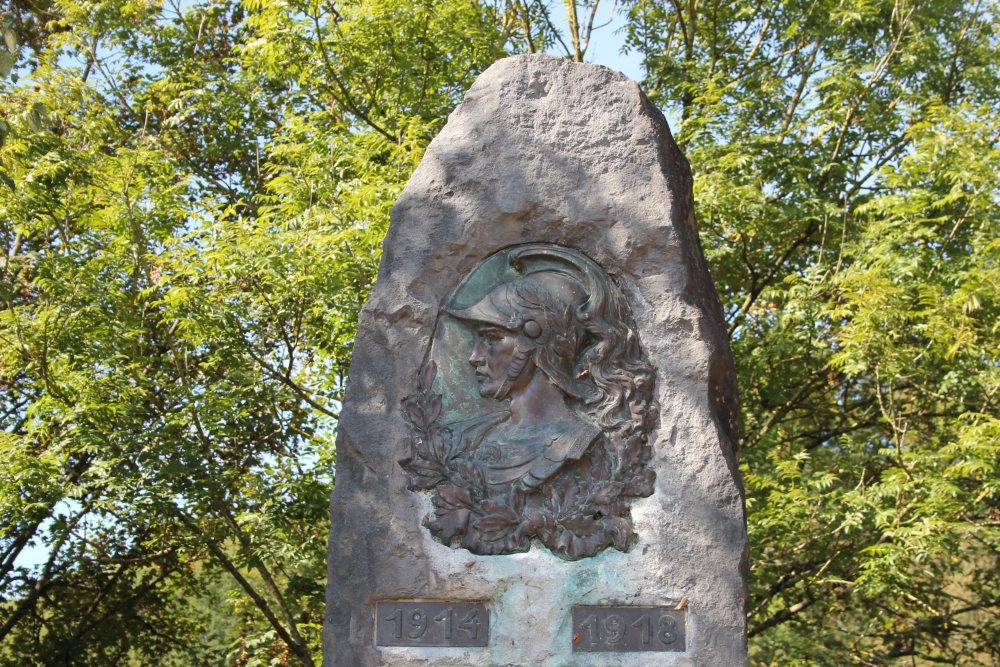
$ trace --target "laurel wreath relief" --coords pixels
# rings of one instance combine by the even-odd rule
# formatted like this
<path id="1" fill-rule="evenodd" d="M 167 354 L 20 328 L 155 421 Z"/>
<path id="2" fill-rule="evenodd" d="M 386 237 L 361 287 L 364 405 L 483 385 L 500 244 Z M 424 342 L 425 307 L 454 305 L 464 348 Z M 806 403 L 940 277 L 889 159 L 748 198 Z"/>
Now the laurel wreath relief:
<path id="1" fill-rule="evenodd" d="M 526 551 L 534 538 L 563 558 L 574 560 L 595 555 L 609 546 L 625 552 L 636 541 L 626 497 L 651 496 L 656 474 L 646 466 L 652 454 L 647 437 L 633 428 L 623 433 L 604 433 L 578 461 L 569 462 L 535 491 L 526 491 L 516 485 L 488 485 L 468 441 L 438 423 L 442 412 L 442 396 L 432 390 L 438 367 L 429 360 L 419 372 L 417 393 L 403 400 L 403 414 L 409 427 L 411 455 L 398 462 L 408 474 L 408 488 L 413 491 L 432 491 L 434 512 L 424 521 L 427 528 L 443 544 L 463 547 L 476 554 L 496 555 Z"/>

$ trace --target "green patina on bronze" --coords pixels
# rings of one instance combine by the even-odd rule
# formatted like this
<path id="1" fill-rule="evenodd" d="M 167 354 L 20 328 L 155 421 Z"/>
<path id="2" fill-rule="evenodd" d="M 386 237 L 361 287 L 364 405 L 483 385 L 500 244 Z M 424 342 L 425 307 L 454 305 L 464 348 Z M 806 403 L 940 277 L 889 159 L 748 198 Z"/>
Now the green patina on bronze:
<path id="1" fill-rule="evenodd" d="M 425 525 L 440 542 L 481 554 L 507 554 L 527 550 L 535 539 L 562 557 L 573 559 L 591 556 L 610 546 L 626 551 L 635 540 L 626 498 L 651 495 L 655 474 L 646 466 L 652 454 L 649 436 L 658 419 L 658 407 L 653 396 L 654 372 L 641 346 L 625 297 L 602 268 L 580 252 L 552 244 L 513 245 L 490 256 L 464 278 L 443 303 L 432 343 L 418 380 L 418 391 L 403 401 L 403 412 L 411 431 L 411 456 L 399 462 L 409 474 L 409 489 L 433 492 L 434 513 Z"/>

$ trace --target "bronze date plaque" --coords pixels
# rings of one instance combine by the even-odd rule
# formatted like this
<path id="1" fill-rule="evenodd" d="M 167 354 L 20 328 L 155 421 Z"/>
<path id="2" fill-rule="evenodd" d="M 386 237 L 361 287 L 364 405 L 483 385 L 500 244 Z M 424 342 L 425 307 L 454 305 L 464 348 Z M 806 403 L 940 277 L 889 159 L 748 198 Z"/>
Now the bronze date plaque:
<path id="1" fill-rule="evenodd" d="M 576 606 L 572 608 L 573 628 L 573 652 L 682 652 L 686 650 L 685 611 L 666 607 L 610 606 Z"/>
<path id="2" fill-rule="evenodd" d="M 482 647 L 487 645 L 489 637 L 489 611 L 484 603 L 463 601 L 379 601 L 376 605 L 376 646 L 438 647 Z"/>

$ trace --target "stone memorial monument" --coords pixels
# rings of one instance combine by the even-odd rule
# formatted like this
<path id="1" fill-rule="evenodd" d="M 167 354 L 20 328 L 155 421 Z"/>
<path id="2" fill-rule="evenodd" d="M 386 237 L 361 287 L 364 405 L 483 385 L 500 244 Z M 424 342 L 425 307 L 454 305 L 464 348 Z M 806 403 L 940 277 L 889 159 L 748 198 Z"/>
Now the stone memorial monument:
<path id="1" fill-rule="evenodd" d="M 747 664 L 745 619 L 747 546 L 743 494 L 737 467 L 737 392 L 721 309 L 704 262 L 695 227 L 690 172 L 661 114 L 628 78 L 605 68 L 533 54 L 500 60 L 479 78 L 433 142 L 393 210 L 377 283 L 361 317 L 339 428 L 329 556 L 328 610 L 323 629 L 326 667 L 413 666 L 670 666 L 737 667 Z"/>

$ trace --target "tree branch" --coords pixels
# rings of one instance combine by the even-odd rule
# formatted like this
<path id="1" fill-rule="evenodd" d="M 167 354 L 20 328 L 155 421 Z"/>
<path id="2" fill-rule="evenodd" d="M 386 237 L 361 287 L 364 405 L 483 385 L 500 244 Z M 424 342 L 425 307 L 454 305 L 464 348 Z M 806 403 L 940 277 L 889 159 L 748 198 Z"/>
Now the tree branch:
<path id="1" fill-rule="evenodd" d="M 347 86 L 343 83 L 337 74 L 330 59 L 323 37 L 318 14 L 314 14 L 309 17 L 312 18 L 315 30 L 316 41 L 328 75 L 337 85 L 343 98 L 338 97 L 333 91 L 327 90 L 331 96 L 341 108 L 357 117 L 372 129 L 394 144 L 398 143 L 399 139 L 375 122 L 366 112 L 362 111 L 354 101 Z"/>
<path id="2" fill-rule="evenodd" d="M 174 507 L 174 511 L 176 515 L 187 528 L 203 540 L 209 550 L 220 564 L 236 581 L 265 617 L 271 626 L 282 640 L 306 667 L 314 667 L 314 663 L 307 646 L 303 643 L 299 643 L 277 617 L 267 602 L 247 579 L 214 539 L 198 526 L 182 509 Z"/>
<path id="3" fill-rule="evenodd" d="M 787 621 L 797 614 L 811 606 L 817 601 L 813 597 L 795 604 L 778 612 L 769 618 L 748 631 L 748 638 L 751 638 L 771 628 Z"/>

